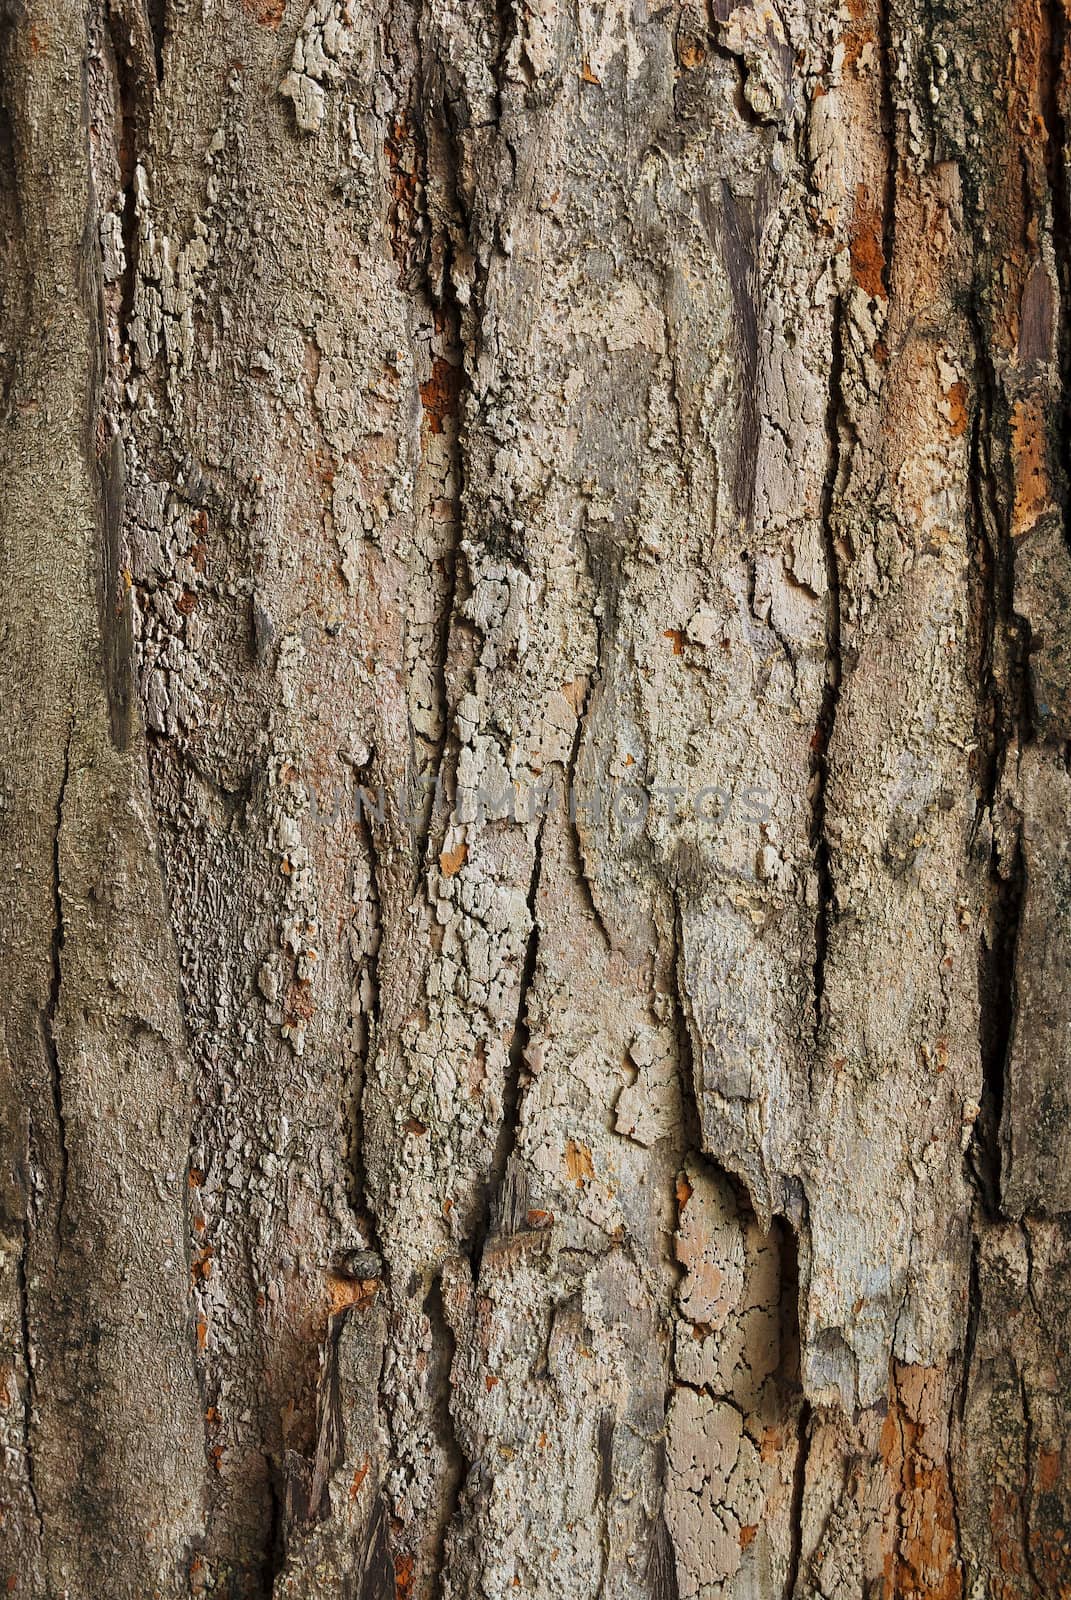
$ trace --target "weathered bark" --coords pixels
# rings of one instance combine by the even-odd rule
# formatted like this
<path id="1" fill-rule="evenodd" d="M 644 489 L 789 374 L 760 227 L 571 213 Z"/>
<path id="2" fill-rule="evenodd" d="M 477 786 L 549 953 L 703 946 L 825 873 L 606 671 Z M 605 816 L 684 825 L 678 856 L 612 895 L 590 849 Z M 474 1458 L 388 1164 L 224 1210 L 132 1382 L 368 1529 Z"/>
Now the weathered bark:
<path id="1" fill-rule="evenodd" d="M 1067 453 L 1071 270 L 1067 18 L 1063 0 L 846 1 L 653 0 L 230 0 L 10 0 L 0 11 L 0 352 L 3 386 L 3 1059 L 0 1190 L 1 1582 L 24 1596 L 507 1597 L 1056 1597 L 1071 1594 L 1071 1156 L 1071 668 Z"/>

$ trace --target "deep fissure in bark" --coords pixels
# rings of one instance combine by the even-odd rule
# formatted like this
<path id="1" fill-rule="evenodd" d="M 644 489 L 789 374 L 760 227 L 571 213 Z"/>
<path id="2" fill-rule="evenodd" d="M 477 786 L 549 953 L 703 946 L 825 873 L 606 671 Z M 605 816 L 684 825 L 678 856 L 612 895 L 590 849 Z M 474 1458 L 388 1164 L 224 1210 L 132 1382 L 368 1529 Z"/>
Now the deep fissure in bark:
<path id="1" fill-rule="evenodd" d="M 507 1068 L 503 1084 L 501 1122 L 485 1190 L 483 1215 L 473 1240 L 470 1256 L 474 1276 L 477 1280 L 487 1239 L 503 1225 L 503 1189 L 517 1140 L 524 1092 L 525 1053 L 530 1041 L 529 1001 L 538 966 L 540 927 L 538 897 L 543 865 L 543 838 L 546 816 L 540 820 L 534 842 L 533 863 L 526 903 L 530 926 L 519 979 L 516 1015 L 507 1054 Z"/>
<path id="2" fill-rule="evenodd" d="M 826 420 L 829 460 L 822 496 L 821 523 L 826 584 L 825 609 L 825 674 L 819 713 L 811 745 L 811 812 L 810 837 L 818 882 L 818 902 L 815 920 L 815 953 L 813 979 L 814 1033 L 816 1046 L 820 1040 L 824 1017 L 825 971 L 830 927 L 834 912 L 834 892 L 830 845 L 825 831 L 831 743 L 834 735 L 842 679 L 840 569 L 834 516 L 842 462 L 841 419 L 844 364 L 840 304 L 836 301 L 832 309 L 830 372 Z"/>
<path id="3" fill-rule="evenodd" d="M 1056 463 L 1060 481 L 1064 542 L 1071 546 L 1071 477 L 1071 270 L 1071 174 L 1068 167 L 1068 126 L 1065 108 L 1068 89 L 1065 73 L 1068 57 L 1068 31 L 1064 0 L 1042 0 L 1042 45 L 1040 65 L 1040 99 L 1045 128 L 1045 161 L 1052 217 L 1051 226 L 1058 289 L 1056 343 L 1060 388 L 1055 429 Z"/>
<path id="4" fill-rule="evenodd" d="M 54 1225 L 57 1242 L 62 1246 L 67 1200 L 69 1161 L 68 1136 L 64 1105 L 62 1073 L 55 1031 L 62 985 L 62 958 L 64 943 L 63 891 L 61 869 L 61 837 L 64 821 L 64 805 L 70 774 L 70 761 L 74 727 L 72 717 L 65 744 L 62 773 L 52 828 L 52 899 L 53 919 L 49 969 L 50 973 L 48 999 L 41 1016 L 41 1031 L 49 1077 L 52 1111 L 55 1124 L 59 1162 L 58 1191 Z"/>

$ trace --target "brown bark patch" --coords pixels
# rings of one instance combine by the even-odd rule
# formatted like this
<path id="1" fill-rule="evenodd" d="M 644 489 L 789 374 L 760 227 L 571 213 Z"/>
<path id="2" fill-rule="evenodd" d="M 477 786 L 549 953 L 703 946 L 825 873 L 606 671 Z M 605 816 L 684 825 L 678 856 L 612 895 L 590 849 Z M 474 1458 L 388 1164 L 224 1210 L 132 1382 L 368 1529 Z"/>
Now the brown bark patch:
<path id="1" fill-rule="evenodd" d="M 1025 364 L 1048 361 L 1051 353 L 1054 321 L 1054 297 L 1049 273 L 1042 262 L 1035 262 L 1023 290 L 1021 299 L 1018 352 L 1020 363 Z"/>
<path id="2" fill-rule="evenodd" d="M 864 184 L 859 184 L 856 191 L 856 200 L 850 232 L 850 255 L 853 280 L 873 299 L 887 299 L 885 280 L 886 263 L 882 239 L 883 230 L 881 213 Z"/>
<path id="3" fill-rule="evenodd" d="M 1043 405 L 1037 397 L 1030 396 L 1015 403 L 1011 417 L 1012 453 L 1015 480 L 1012 533 L 1017 537 L 1028 531 L 1053 504 L 1054 498 L 1048 463 L 1048 440 Z"/>
<path id="4" fill-rule="evenodd" d="M 439 355 L 433 362 L 431 376 L 420 387 L 421 398 L 430 431 L 437 435 L 442 433 L 446 419 L 456 416 L 458 409 L 461 381 L 460 369 Z"/>
<path id="5" fill-rule="evenodd" d="M 308 980 L 303 979 L 292 982 L 287 989 L 285 1010 L 287 1023 L 291 1025 L 298 1020 L 308 1021 L 315 1014 L 316 1006 Z"/>

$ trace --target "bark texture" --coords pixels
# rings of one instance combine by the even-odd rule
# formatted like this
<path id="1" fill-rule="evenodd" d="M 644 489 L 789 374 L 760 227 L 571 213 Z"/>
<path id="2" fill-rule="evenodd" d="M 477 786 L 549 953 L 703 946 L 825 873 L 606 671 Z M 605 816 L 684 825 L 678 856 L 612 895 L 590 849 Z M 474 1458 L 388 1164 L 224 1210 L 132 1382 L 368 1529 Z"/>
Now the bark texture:
<path id="1" fill-rule="evenodd" d="M 261 1600 L 893 1600 L 1066 1600 L 1071 1593 L 1071 719 L 1069 22 L 1061 0 L 55 0 L 0 3 L 0 308 L 2 1008 L 0 1110 L 0 1585 L 34 1600 Z"/>

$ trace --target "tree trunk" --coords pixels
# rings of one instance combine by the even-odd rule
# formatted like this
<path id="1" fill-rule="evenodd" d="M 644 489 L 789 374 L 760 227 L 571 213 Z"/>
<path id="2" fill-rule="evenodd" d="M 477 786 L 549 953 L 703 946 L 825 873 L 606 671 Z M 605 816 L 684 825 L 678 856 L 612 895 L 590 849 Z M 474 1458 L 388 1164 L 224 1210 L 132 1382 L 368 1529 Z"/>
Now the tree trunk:
<path id="1" fill-rule="evenodd" d="M 1071 1595 L 1071 727 L 1069 14 L 1066 0 L 363 0 L 6 0 L 0 10 L 0 250 L 3 999 L 0 1198 L 0 1589 L 37 1600 L 252 1600 L 694 1600 L 1028 1600 Z"/>

